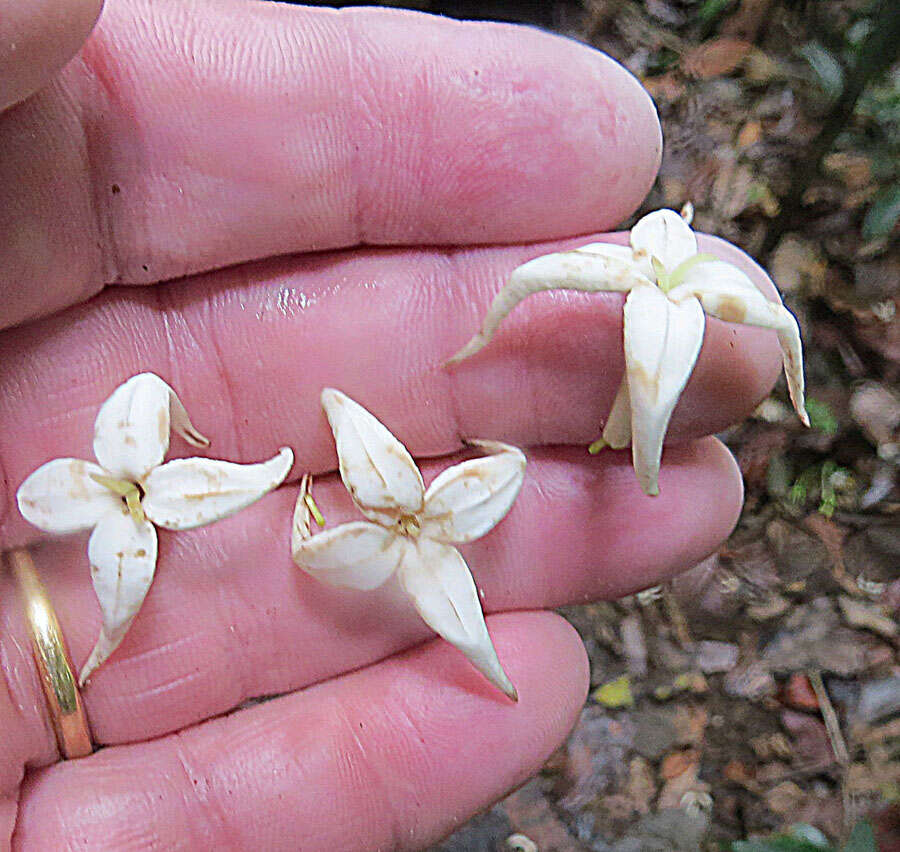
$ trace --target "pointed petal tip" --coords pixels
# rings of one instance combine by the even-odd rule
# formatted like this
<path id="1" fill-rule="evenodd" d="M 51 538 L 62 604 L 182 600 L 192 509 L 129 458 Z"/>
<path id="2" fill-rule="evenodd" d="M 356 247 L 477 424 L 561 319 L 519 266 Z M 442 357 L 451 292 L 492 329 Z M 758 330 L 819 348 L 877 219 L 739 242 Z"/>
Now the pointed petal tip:
<path id="1" fill-rule="evenodd" d="M 109 657 L 115 649 L 115 647 L 110 648 L 105 636 L 101 634 L 92 650 L 79 675 L 78 680 L 79 688 L 84 688 L 87 683 L 94 673 Z"/>
<path id="2" fill-rule="evenodd" d="M 487 344 L 480 333 L 472 338 L 459 350 L 452 356 L 443 363 L 444 367 L 456 365 L 472 356 L 478 352 Z"/>
<path id="3" fill-rule="evenodd" d="M 639 479 L 641 489 L 646 496 L 655 497 L 659 495 L 659 490 L 658 479 L 655 477 L 651 479 Z"/>
<path id="4" fill-rule="evenodd" d="M 330 406 L 340 402 L 348 397 L 343 392 L 331 387 L 324 387 L 320 394 L 320 401 L 323 407 L 327 409 Z"/>
<path id="5" fill-rule="evenodd" d="M 182 438 L 190 445 L 201 450 L 207 448 L 211 445 L 211 440 L 207 437 L 198 431 L 192 426 L 179 432 Z"/>
<path id="6" fill-rule="evenodd" d="M 287 446 L 279 447 L 278 453 L 272 458 L 280 458 L 287 467 L 288 472 L 294 461 L 294 454 L 292 449 Z"/>
<path id="7" fill-rule="evenodd" d="M 476 666 L 489 681 L 494 686 L 499 690 L 514 703 L 518 703 L 519 699 L 518 691 L 511 681 L 500 663 L 497 659 L 494 665 L 489 668 L 483 668 L 480 666 Z"/>

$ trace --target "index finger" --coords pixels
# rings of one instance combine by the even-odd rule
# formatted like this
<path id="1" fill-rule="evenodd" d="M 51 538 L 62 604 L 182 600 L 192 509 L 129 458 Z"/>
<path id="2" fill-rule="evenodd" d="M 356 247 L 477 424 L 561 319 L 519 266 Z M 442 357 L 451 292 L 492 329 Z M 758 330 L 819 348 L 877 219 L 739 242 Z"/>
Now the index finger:
<path id="1" fill-rule="evenodd" d="M 529 28 L 483 23 L 465 23 L 398 10 L 298 8 L 271 3 L 111 0 L 81 54 L 65 69 L 60 82 L 0 118 L 0 327 L 83 300 L 109 283 L 150 283 L 266 256 L 347 246 L 519 242 L 608 228 L 633 211 L 653 182 L 660 155 L 660 131 L 652 101 L 634 78 L 613 60 L 581 44 Z"/>

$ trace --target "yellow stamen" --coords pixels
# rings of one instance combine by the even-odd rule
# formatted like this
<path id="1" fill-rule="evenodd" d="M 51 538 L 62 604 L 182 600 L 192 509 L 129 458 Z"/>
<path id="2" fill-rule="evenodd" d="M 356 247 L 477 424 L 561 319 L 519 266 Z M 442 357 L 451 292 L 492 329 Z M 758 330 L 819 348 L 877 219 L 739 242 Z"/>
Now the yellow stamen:
<path id="1" fill-rule="evenodd" d="M 691 270 L 699 264 L 718 260 L 715 256 L 707 253 L 699 253 L 682 262 L 670 275 L 667 290 L 671 289 L 682 284 Z"/>
<path id="2" fill-rule="evenodd" d="M 322 514 L 310 493 L 306 492 L 303 496 L 304 502 L 311 514 L 316 524 L 320 527 L 324 527 L 326 522 Z"/>
<path id="3" fill-rule="evenodd" d="M 140 500 L 140 494 L 136 486 L 132 486 L 132 489 L 124 495 L 127 506 L 130 514 L 136 523 L 143 524 L 146 519 Z"/>
<path id="4" fill-rule="evenodd" d="M 398 529 L 402 534 L 413 538 L 417 538 L 421 530 L 421 528 L 417 517 L 413 515 L 402 515 L 397 522 Z"/>
<path id="5" fill-rule="evenodd" d="M 97 474 L 90 474 L 90 477 L 99 484 L 105 487 L 119 496 L 125 497 L 135 486 L 132 482 L 103 475 Z"/>
<path id="6" fill-rule="evenodd" d="M 600 438 L 591 443 L 588 447 L 589 454 L 593 455 L 597 454 L 608 445 L 602 438 Z"/>
<path id="7" fill-rule="evenodd" d="M 117 495 L 124 498 L 129 512 L 136 523 L 144 523 L 146 519 L 141 503 L 141 495 L 137 486 L 130 481 L 98 474 L 90 474 L 91 478 Z"/>
<path id="8" fill-rule="evenodd" d="M 670 288 L 669 275 L 661 261 L 655 257 L 651 257 L 651 264 L 657 279 L 657 284 L 663 292 L 667 292 Z"/>

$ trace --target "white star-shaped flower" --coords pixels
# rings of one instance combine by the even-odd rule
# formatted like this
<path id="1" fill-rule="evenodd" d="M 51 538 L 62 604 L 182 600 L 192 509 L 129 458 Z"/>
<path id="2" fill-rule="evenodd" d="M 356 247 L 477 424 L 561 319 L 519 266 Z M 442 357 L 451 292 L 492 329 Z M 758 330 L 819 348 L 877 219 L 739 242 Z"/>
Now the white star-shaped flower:
<path id="1" fill-rule="evenodd" d="M 515 269 L 508 283 L 493 300 L 480 332 L 447 363 L 456 363 L 476 353 L 488 343 L 507 314 L 526 297 L 539 291 L 565 289 L 592 292 L 628 292 L 624 310 L 625 374 L 609 415 L 601 439 L 590 446 L 592 453 L 607 445 L 617 449 L 632 445 L 634 468 L 643 491 L 650 495 L 658 494 L 658 474 L 664 438 L 671 414 L 693 370 L 704 338 L 705 314 L 729 322 L 771 328 L 777 332 L 791 399 L 804 425 L 810 425 L 805 408 L 801 341 L 796 319 L 782 304 L 768 300 L 742 270 L 709 254 L 698 253 L 696 236 L 685 219 L 673 210 L 662 209 L 644 216 L 631 230 L 631 247 L 596 242 L 577 249 L 541 256 Z"/>
<path id="2" fill-rule="evenodd" d="M 157 559 L 157 535 L 153 524 L 171 530 L 183 530 L 205 525 L 231 515 L 259 499 L 282 482 L 293 464 L 293 451 L 284 447 L 268 462 L 244 465 L 203 458 L 179 459 L 163 464 L 172 428 L 195 448 L 208 446 L 210 442 L 195 429 L 177 395 L 161 378 L 149 372 L 134 376 L 114 391 L 101 408 L 95 421 L 93 449 L 98 463 L 70 458 L 53 459 L 34 471 L 17 490 L 18 509 L 29 522 L 47 532 L 61 534 L 93 529 L 88 546 L 93 584 L 102 612 L 101 634 L 80 675 L 80 684 L 119 646 L 151 586 Z"/>
<path id="3" fill-rule="evenodd" d="M 319 580 L 337 586 L 363 590 L 378 588 L 394 574 L 423 619 L 433 630 L 463 652 L 478 670 L 514 701 L 517 693 L 500 663 L 487 630 L 475 583 L 464 559 L 452 543 L 468 543 L 486 534 L 508 513 L 522 485 L 526 463 L 524 454 L 515 447 L 495 442 L 479 441 L 470 442 L 491 455 L 459 463 L 442 472 L 426 490 L 419 470 L 406 448 L 368 411 L 336 389 L 324 389 L 320 398 L 335 437 L 341 476 L 355 504 L 370 522 L 350 522 L 311 537 L 305 482 L 297 502 L 292 539 L 293 557 L 297 565 Z"/>

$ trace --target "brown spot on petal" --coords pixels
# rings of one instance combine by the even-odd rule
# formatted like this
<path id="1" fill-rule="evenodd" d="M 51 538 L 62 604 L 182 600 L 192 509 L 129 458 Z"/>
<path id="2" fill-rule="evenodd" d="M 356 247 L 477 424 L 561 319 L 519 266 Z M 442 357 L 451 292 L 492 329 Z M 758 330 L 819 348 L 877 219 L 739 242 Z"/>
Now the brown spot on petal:
<path id="1" fill-rule="evenodd" d="M 649 394 L 655 397 L 659 392 L 659 376 L 650 374 L 639 364 L 635 364 L 628 373 L 629 382 L 638 384 L 647 390 Z"/>
<path id="2" fill-rule="evenodd" d="M 136 551 L 135 554 L 136 557 L 141 558 L 145 557 L 147 555 L 147 551 L 145 549 L 141 548 Z"/>
<path id="3" fill-rule="evenodd" d="M 743 323 L 746 317 L 746 308 L 741 301 L 733 297 L 727 296 L 722 296 L 717 307 L 716 314 L 721 320 L 728 322 Z"/>
<path id="4" fill-rule="evenodd" d="M 89 492 L 87 487 L 86 478 L 87 475 L 86 464 L 83 460 L 75 460 L 72 464 L 71 469 L 73 476 L 73 484 L 69 491 L 69 496 L 74 500 L 84 500 L 89 498 Z"/>

